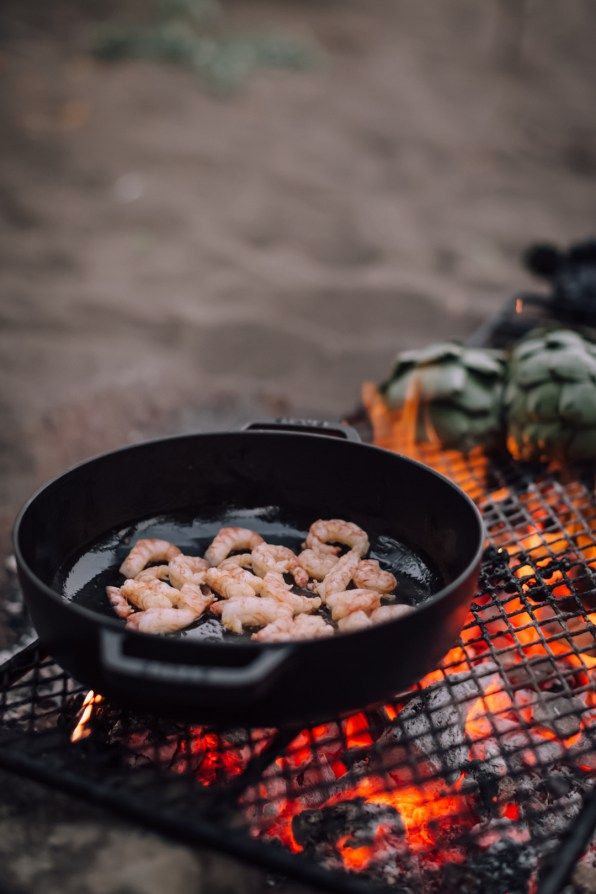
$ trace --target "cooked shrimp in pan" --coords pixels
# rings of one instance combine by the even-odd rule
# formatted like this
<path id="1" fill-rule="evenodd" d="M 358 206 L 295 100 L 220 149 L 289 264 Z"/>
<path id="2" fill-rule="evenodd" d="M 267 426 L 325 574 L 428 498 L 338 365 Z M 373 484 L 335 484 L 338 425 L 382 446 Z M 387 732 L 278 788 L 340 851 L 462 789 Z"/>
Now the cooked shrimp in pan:
<path id="1" fill-rule="evenodd" d="M 209 567 L 207 561 L 202 558 L 180 554 L 172 559 L 168 564 L 170 582 L 175 587 L 180 588 L 186 583 L 191 583 L 199 585 L 204 584 L 205 573 Z"/>
<path id="2" fill-rule="evenodd" d="M 198 613 L 198 617 L 214 602 L 215 598 L 211 593 L 205 594 L 199 585 L 187 583 L 181 587 L 178 597 L 173 600 L 173 604 L 180 608 L 190 608 Z"/>
<path id="3" fill-rule="evenodd" d="M 155 581 L 168 581 L 170 578 L 170 569 L 169 565 L 156 565 L 144 569 L 135 576 L 134 580 L 142 582 Z"/>
<path id="4" fill-rule="evenodd" d="M 351 632 L 373 626 L 373 623 L 368 615 L 362 609 L 351 613 L 342 618 L 338 622 L 338 629 L 342 632 Z"/>
<path id="5" fill-rule="evenodd" d="M 360 557 L 358 553 L 354 551 L 350 551 L 340 558 L 335 565 L 318 586 L 317 591 L 325 603 L 330 594 L 346 590 L 351 581 L 360 561 Z"/>
<path id="6" fill-rule="evenodd" d="M 173 633 L 184 629 L 196 621 L 199 616 L 196 611 L 188 607 L 175 608 L 171 606 L 167 608 L 154 608 L 138 612 L 130 616 L 127 621 L 127 627 L 146 633 L 161 634 Z"/>
<path id="7" fill-rule="evenodd" d="M 364 610 L 359 610 L 351 613 L 342 618 L 338 622 L 338 629 L 342 632 L 348 632 L 366 628 L 382 622 L 389 621 L 410 614 L 413 610 L 412 606 L 401 604 L 395 604 L 391 605 L 382 605 L 378 608 L 372 611 L 369 616 Z"/>
<path id="8" fill-rule="evenodd" d="M 253 569 L 256 574 L 263 578 L 269 572 L 287 573 L 292 575 L 297 585 L 303 587 L 308 583 L 309 576 L 299 563 L 298 558 L 288 547 L 263 543 L 258 546 L 252 551 Z"/>
<path id="9" fill-rule="evenodd" d="M 132 580 L 128 579 L 122 585 L 120 589 L 123 597 L 132 605 L 136 608 L 143 611 L 154 608 L 166 608 L 171 607 L 172 603 L 170 593 L 171 590 L 175 594 L 178 592 L 165 583 L 156 580 L 144 581 Z"/>
<path id="10" fill-rule="evenodd" d="M 335 555 L 322 553 L 312 549 L 305 549 L 298 555 L 298 561 L 309 577 L 321 582 L 337 563 L 339 558 Z"/>
<path id="11" fill-rule="evenodd" d="M 414 611 L 413 606 L 404 604 L 394 604 L 390 605 L 383 605 L 373 611 L 370 616 L 373 623 L 380 623 L 409 615 Z"/>
<path id="12" fill-rule="evenodd" d="M 244 627 L 261 627 L 271 623 L 285 616 L 291 619 L 292 613 L 289 607 L 280 603 L 273 599 L 264 597 L 248 596 L 250 597 L 236 598 L 213 604 L 210 609 L 213 614 L 220 615 L 223 626 L 234 633 L 241 634 Z"/>
<path id="13" fill-rule="evenodd" d="M 239 567 L 246 570 L 253 570 L 253 561 L 251 553 L 239 553 L 228 557 L 218 564 L 218 569 L 225 570 L 231 568 Z"/>
<path id="14" fill-rule="evenodd" d="M 369 612 L 380 607 L 380 595 L 377 591 L 362 589 L 354 589 L 334 593 L 326 598 L 326 602 L 331 611 L 333 620 L 338 621 L 352 613 L 361 610 L 365 612 Z"/>
<path id="15" fill-rule="evenodd" d="M 397 581 L 393 574 L 380 568 L 379 561 L 369 559 L 367 560 L 361 560 L 353 576 L 353 581 L 356 587 L 367 589 L 374 589 L 381 593 L 386 594 L 394 592 L 397 586 Z"/>
<path id="16" fill-rule="evenodd" d="M 120 588 L 112 586 L 108 586 L 106 589 L 106 594 L 115 613 L 120 618 L 125 619 L 133 613 L 134 609 L 122 594 Z"/>
<path id="17" fill-rule="evenodd" d="M 316 615 L 300 614 L 295 618 L 283 617 L 268 625 L 252 635 L 252 639 L 261 642 L 275 642 L 325 637 L 334 635 L 333 627 L 325 622 L 321 616 Z"/>
<path id="18" fill-rule="evenodd" d="M 222 570 L 218 568 L 213 567 L 208 569 L 205 575 L 205 583 L 214 591 L 225 599 L 240 597 L 245 597 L 254 596 L 256 592 L 255 588 L 251 583 L 249 578 L 244 576 L 245 572 L 239 567 Z M 236 574 L 237 571 L 241 572 L 241 575 Z"/>
<path id="19" fill-rule="evenodd" d="M 317 597 L 310 597 L 292 592 L 291 587 L 286 584 L 281 574 L 277 572 L 268 572 L 263 579 L 260 594 L 264 597 L 270 597 L 282 604 L 291 608 L 293 614 L 310 613 L 319 608 L 321 604 L 321 599 Z"/>
<path id="20" fill-rule="evenodd" d="M 263 538 L 257 533 L 249 529 L 238 527 L 223 527 L 217 534 L 209 547 L 205 553 L 205 560 L 212 566 L 217 566 L 233 552 L 250 551 L 260 544 L 264 542 Z"/>
<path id="21" fill-rule="evenodd" d="M 106 594 L 115 614 L 127 622 L 129 627 L 149 633 L 169 633 L 181 630 L 198 620 L 207 610 L 221 619 L 223 626 L 232 633 L 241 635 L 246 628 L 259 628 L 251 637 L 259 643 L 331 636 L 335 629 L 320 608 L 327 607 L 340 632 L 360 630 L 375 624 L 406 616 L 414 609 L 406 605 L 381 605 L 381 598 L 394 593 L 397 583 L 395 576 L 382 568 L 378 560 L 364 558 L 369 548 L 369 537 L 360 526 L 342 519 L 319 519 L 310 526 L 303 551 L 297 556 L 288 546 L 267 543 L 259 533 L 243 527 L 223 527 L 214 537 L 203 558 L 184 554 L 173 544 L 165 540 L 145 538 L 135 544 L 119 570 L 128 577 L 121 585 L 106 587 Z"/>
<path id="22" fill-rule="evenodd" d="M 330 543 L 338 543 L 346 545 L 363 557 L 369 548 L 369 538 L 365 531 L 354 523 L 339 519 L 332 519 L 326 520 L 320 519 L 311 524 L 306 541 L 306 546 L 313 549 L 328 552 L 323 548 Z"/>
<path id="23" fill-rule="evenodd" d="M 297 558 L 294 553 L 288 548 L 283 546 L 276 546 L 266 543 L 262 543 L 253 549 L 251 555 L 253 570 L 258 576 L 263 577 L 270 571 L 274 572 L 287 573 L 288 565 Z"/>
<path id="24" fill-rule="evenodd" d="M 168 541 L 152 538 L 148 539 L 140 539 L 132 548 L 128 556 L 120 567 L 120 573 L 127 578 L 135 578 L 149 563 L 168 562 L 181 553 L 180 549 Z"/>

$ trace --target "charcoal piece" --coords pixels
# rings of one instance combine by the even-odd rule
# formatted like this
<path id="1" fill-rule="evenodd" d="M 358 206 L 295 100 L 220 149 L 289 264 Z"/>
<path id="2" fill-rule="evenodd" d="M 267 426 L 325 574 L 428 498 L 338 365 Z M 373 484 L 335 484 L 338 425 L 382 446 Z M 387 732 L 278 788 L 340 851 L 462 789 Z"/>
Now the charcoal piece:
<path id="1" fill-rule="evenodd" d="M 513 689 L 519 689 L 523 688 L 534 689 L 537 684 L 542 688 L 550 681 L 554 678 L 558 679 L 559 672 L 554 662 L 548 655 L 543 658 L 545 659 L 533 660 L 531 665 L 527 665 L 520 663 L 511 664 L 505 671 L 507 677 Z M 515 656 L 510 656 L 512 661 L 515 660 Z"/>
<path id="2" fill-rule="evenodd" d="M 469 744 L 465 732 L 465 719 L 470 706 L 481 695 L 492 671 L 496 670 L 496 666 L 487 662 L 475 668 L 477 675 L 483 675 L 479 684 L 468 674 L 455 674 L 449 677 L 449 682 L 425 691 L 410 701 L 400 714 L 395 724 L 384 732 L 378 740 L 383 765 L 388 771 L 406 760 L 408 750 L 413 749 L 427 758 L 436 772 L 442 774 L 447 781 L 453 782 L 468 763 Z"/>
<path id="3" fill-rule="evenodd" d="M 494 546 L 490 545 L 484 551 L 482 558 L 482 563 L 479 580 L 479 589 L 481 593 L 490 592 L 497 582 L 502 583 L 508 580 L 510 575 L 509 566 L 509 556 L 505 549 L 498 549 Z"/>
<path id="4" fill-rule="evenodd" d="M 393 834 L 400 836 L 404 834 L 403 822 L 398 812 L 388 805 L 376 804 L 359 797 L 332 806 L 313 810 L 305 810 L 292 820 L 292 831 L 297 842 L 306 848 L 318 848 L 322 845 L 335 845 L 339 839 L 349 835 L 347 844 L 354 847 L 370 844 L 374 841 L 376 831 L 381 824 Z"/>
<path id="5" fill-rule="evenodd" d="M 582 703 L 572 696 L 561 693 L 553 697 L 553 694 L 546 695 L 533 706 L 533 716 L 536 721 L 551 730 L 564 739 L 576 734 L 580 731 L 580 719 L 584 710 Z"/>
<path id="6" fill-rule="evenodd" d="M 499 785 L 499 774 L 493 771 L 493 768 L 480 763 L 478 766 L 471 766 L 473 778 L 478 787 L 478 795 L 483 808 L 486 813 L 491 813 L 498 799 Z"/>
<path id="7" fill-rule="evenodd" d="M 485 549 L 482 555 L 482 560 L 483 564 L 490 564 L 496 567 L 501 566 L 507 569 L 509 561 L 509 556 L 506 550 L 497 548 L 493 545 L 489 545 Z M 486 506 L 491 505 L 487 503 Z"/>
<path id="8" fill-rule="evenodd" d="M 340 791 L 342 787 L 341 780 L 338 780 L 324 752 L 315 760 L 311 761 L 299 774 L 299 780 L 306 789 L 299 795 L 307 807 L 317 807 L 331 796 Z"/>
<path id="9" fill-rule="evenodd" d="M 250 731 L 244 728 L 237 727 L 235 728 L 228 728 L 222 729 L 217 732 L 218 740 L 223 748 L 233 746 L 234 748 L 247 747 L 251 747 L 251 740 Z"/>
<path id="10" fill-rule="evenodd" d="M 547 793 L 552 797 L 556 799 L 564 796 L 568 794 L 572 788 L 573 784 L 571 779 L 561 771 L 557 772 L 556 771 L 549 774 L 547 778 L 544 781 L 544 786 Z"/>
<path id="11" fill-rule="evenodd" d="M 551 799 L 545 792 L 542 785 L 529 804 L 527 813 L 529 822 L 534 836 L 541 838 L 555 839 L 563 835 L 581 811 L 583 800 L 581 793 L 577 790 L 569 792 L 557 799 Z"/>
<path id="12" fill-rule="evenodd" d="M 446 894 L 441 887 L 436 888 L 432 881 L 442 873 L 429 872 L 423 856 L 409 851 L 407 855 L 395 855 L 393 859 L 380 859 L 367 868 L 367 873 L 373 878 L 390 887 L 392 894 L 434 894 Z"/>
<path id="13" fill-rule="evenodd" d="M 509 894 L 527 894 L 529 880 L 536 868 L 536 855 L 527 842 L 518 842 L 505 837 L 506 833 L 502 829 L 495 837 L 494 841 L 486 849 L 474 848 L 465 864 L 450 864 L 446 866 L 442 875 L 440 891 L 456 891 L 460 894 L 502 894 L 505 890 Z"/>
<path id="14" fill-rule="evenodd" d="M 539 776 L 535 773 L 528 772 L 520 776 L 519 774 L 506 776 L 499 781 L 498 786 L 498 792 L 497 805 L 501 805 L 507 803 L 516 803 L 521 806 L 532 796 L 535 788 L 539 781 Z"/>

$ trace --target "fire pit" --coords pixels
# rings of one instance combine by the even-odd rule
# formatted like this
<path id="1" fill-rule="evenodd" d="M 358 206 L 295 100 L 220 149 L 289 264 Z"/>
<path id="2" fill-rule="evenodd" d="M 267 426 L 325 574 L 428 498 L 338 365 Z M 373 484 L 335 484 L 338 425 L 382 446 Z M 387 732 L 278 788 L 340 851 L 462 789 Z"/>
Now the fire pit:
<path id="1" fill-rule="evenodd" d="M 489 457 L 479 450 L 465 458 L 430 445 L 418 447 L 384 418 L 383 406 L 370 397 L 369 408 L 376 443 L 412 454 L 456 481 L 480 506 L 488 533 L 480 584 L 460 640 L 437 668 L 395 701 L 305 730 L 229 729 L 183 724 L 124 711 L 97 694 L 86 692 L 33 644 L 1 668 L 0 765 L 109 806 L 123 814 L 180 839 L 205 842 L 328 889 L 341 891 L 496 892 L 559 891 L 580 858 L 586 891 L 596 885 L 593 848 L 581 857 L 594 823 L 593 775 L 596 714 L 593 675 L 596 662 L 596 566 L 594 472 L 561 472 L 521 465 L 503 456 Z"/>

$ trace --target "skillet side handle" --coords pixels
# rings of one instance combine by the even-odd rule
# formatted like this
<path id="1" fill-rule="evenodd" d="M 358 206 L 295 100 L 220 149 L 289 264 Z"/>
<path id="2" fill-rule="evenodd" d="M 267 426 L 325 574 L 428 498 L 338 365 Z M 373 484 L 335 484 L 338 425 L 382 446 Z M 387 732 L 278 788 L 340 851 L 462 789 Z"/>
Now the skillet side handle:
<path id="1" fill-rule="evenodd" d="M 331 422 L 323 420 L 298 419 L 282 417 L 271 420 L 258 420 L 247 424 L 242 427 L 242 431 L 281 431 L 325 435 L 342 439 L 361 444 L 360 434 L 351 426 L 340 422 Z"/>
<path id="2" fill-rule="evenodd" d="M 128 655 L 124 651 L 126 633 L 102 629 L 100 644 L 100 660 L 106 676 L 125 687 L 142 683 L 162 684 L 175 687 L 192 686 L 199 691 L 214 693 L 216 697 L 241 695 L 243 699 L 258 695 L 272 683 L 293 652 L 291 647 L 260 651 L 249 664 L 239 667 L 205 666 L 178 664 L 162 660 L 150 659 Z"/>

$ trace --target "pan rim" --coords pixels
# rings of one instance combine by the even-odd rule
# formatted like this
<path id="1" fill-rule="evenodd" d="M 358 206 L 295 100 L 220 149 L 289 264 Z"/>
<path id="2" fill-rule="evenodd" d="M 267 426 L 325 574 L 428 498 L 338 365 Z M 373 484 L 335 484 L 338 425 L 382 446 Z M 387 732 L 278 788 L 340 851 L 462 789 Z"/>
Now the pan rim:
<path id="1" fill-rule="evenodd" d="M 12 536 L 14 551 L 19 571 L 27 576 L 31 584 L 43 592 L 45 596 L 62 607 L 66 604 L 71 612 L 98 625 L 122 633 L 138 642 L 146 642 L 147 638 L 173 642 L 172 638 L 162 634 L 149 634 L 127 629 L 115 618 L 111 618 L 70 600 L 40 579 L 25 560 L 20 545 L 20 531 L 28 511 L 42 494 L 67 476 L 98 460 L 106 459 L 147 447 L 202 437 L 299 438 L 331 440 L 343 449 L 372 451 L 416 467 L 428 475 L 433 476 L 449 487 L 468 507 L 477 525 L 476 546 L 472 556 L 459 575 L 403 617 L 390 620 L 360 630 L 344 632 L 336 631 L 331 638 L 320 639 L 291 640 L 275 643 L 262 643 L 250 640 L 224 639 L 220 641 L 188 642 L 182 648 L 199 647 L 206 652 L 223 648 L 257 652 L 265 648 L 272 649 L 306 647 L 347 637 L 365 638 L 375 627 L 393 625 L 406 625 L 411 618 L 422 615 L 438 603 L 446 599 L 472 575 L 479 565 L 484 547 L 484 523 L 479 509 L 467 493 L 448 477 L 415 459 L 373 444 L 340 439 L 325 433 L 273 430 L 225 430 L 187 433 L 147 439 L 124 445 L 113 450 L 95 454 L 70 466 L 38 487 L 22 506 L 15 519 Z"/>

